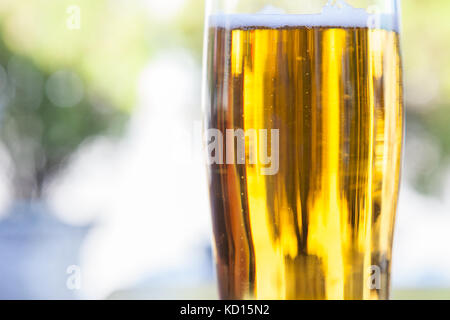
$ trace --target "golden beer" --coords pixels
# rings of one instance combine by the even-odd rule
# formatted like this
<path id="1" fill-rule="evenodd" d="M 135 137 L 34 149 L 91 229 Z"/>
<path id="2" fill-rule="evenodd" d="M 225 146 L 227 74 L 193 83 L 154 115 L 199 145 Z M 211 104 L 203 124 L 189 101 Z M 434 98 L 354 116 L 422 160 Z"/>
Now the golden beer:
<path id="1" fill-rule="evenodd" d="M 263 175 L 260 169 L 268 166 L 259 160 L 255 163 L 212 163 L 209 167 L 210 189 L 217 270 L 221 298 L 232 299 L 388 299 L 392 241 L 399 182 L 403 129 L 402 76 L 398 33 L 394 30 L 362 27 L 278 26 L 213 26 L 208 31 L 207 71 L 207 127 L 219 129 L 225 135 L 226 129 L 259 130 L 279 129 L 279 150 L 269 150 L 279 154 L 277 174 Z M 246 160 L 252 148 L 261 148 L 246 138 Z"/>

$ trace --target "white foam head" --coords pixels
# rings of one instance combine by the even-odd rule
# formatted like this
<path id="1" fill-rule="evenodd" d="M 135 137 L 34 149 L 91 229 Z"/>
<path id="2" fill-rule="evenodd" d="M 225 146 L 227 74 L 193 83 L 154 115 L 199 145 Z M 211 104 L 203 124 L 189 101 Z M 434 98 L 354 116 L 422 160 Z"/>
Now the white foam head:
<path id="1" fill-rule="evenodd" d="M 340 6 L 328 4 L 325 6 L 320 14 L 286 14 L 280 9 L 270 6 L 266 7 L 260 12 L 253 14 L 218 14 L 210 16 L 209 22 L 210 26 L 232 29 L 255 27 L 261 27 L 274 29 L 285 27 L 341 27 L 348 28 L 355 27 L 398 31 L 397 19 L 394 15 L 388 14 L 369 14 L 365 9 L 352 7 L 344 2 L 339 2 Z"/>

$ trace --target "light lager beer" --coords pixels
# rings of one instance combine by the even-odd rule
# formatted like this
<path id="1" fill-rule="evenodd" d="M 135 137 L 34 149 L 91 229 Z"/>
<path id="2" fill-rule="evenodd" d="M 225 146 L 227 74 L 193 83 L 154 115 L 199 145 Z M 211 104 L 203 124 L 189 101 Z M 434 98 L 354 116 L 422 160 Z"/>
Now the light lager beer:
<path id="1" fill-rule="evenodd" d="M 209 163 L 210 192 L 218 279 L 221 298 L 233 299 L 388 299 L 392 240 L 398 192 L 403 130 L 402 75 L 398 32 L 394 27 L 381 25 L 370 27 L 357 21 L 353 25 L 351 20 L 324 21 L 309 15 L 213 15 L 209 20 L 206 78 L 206 125 L 223 132 L 223 140 L 237 137 L 224 134 L 229 129 L 248 131 L 268 130 L 269 153 L 278 157 L 278 171 L 273 174 L 263 174 L 261 170 L 269 165 L 259 159 L 255 162 L 248 161 L 250 152 L 258 152 L 262 137 L 245 137 L 245 163 Z M 271 132 L 278 129 L 278 150 L 270 147 Z M 224 160 L 229 150 L 225 147 L 212 151 L 223 153 Z"/>

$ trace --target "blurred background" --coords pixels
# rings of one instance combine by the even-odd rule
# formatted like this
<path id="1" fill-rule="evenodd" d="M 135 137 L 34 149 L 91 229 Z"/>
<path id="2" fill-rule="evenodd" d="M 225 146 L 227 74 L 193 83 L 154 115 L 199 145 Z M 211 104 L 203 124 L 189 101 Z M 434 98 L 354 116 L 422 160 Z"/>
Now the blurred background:
<path id="1" fill-rule="evenodd" d="M 7 299 L 131 299 L 212 299 L 217 298 L 210 246 L 210 223 L 205 171 L 201 158 L 201 65 L 204 5 L 202 0 L 0 0 L 0 299 Z M 393 273 L 394 298 L 450 298 L 450 181 L 450 20 L 450 2 L 446 0 L 403 0 L 402 23 L 407 112 L 407 138 L 402 185 L 395 238 Z M 176 156 L 181 152 L 189 157 L 180 159 Z"/>

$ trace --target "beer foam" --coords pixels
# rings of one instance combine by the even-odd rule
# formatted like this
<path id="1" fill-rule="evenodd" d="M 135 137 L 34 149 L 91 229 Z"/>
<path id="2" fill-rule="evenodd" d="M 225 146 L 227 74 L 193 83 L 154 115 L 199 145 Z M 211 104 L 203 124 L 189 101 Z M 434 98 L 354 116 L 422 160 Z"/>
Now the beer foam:
<path id="1" fill-rule="evenodd" d="M 285 27 L 327 27 L 360 28 L 383 29 L 398 32 L 397 18 L 392 14 L 369 14 L 365 9 L 352 7 L 344 2 L 339 2 L 339 6 L 328 4 L 324 6 L 321 14 L 287 14 L 280 9 L 270 6 L 266 7 L 260 12 L 253 14 L 218 14 L 210 16 L 209 25 L 215 27 L 220 27 L 232 29 L 260 27 L 274 29 Z"/>

